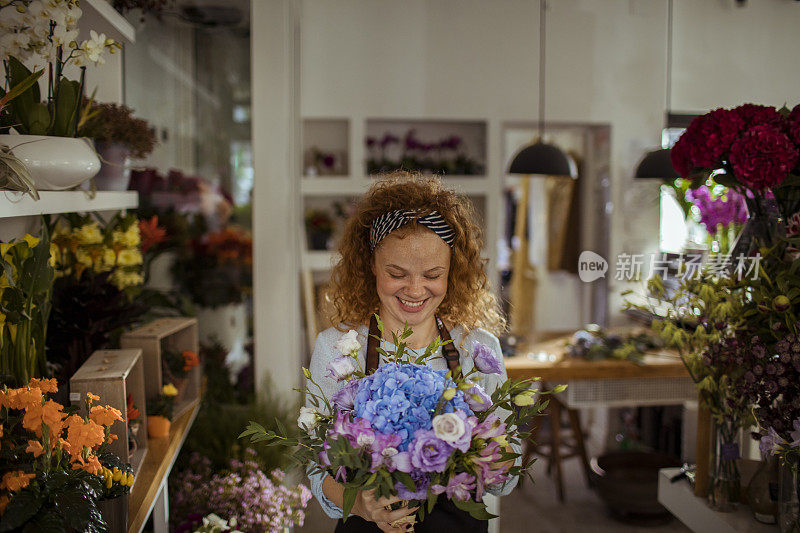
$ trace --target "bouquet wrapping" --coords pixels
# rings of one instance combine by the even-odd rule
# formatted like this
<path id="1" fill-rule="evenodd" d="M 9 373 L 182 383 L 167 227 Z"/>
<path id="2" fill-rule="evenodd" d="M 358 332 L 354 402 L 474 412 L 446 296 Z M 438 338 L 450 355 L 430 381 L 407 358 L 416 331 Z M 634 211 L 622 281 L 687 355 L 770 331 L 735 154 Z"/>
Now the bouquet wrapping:
<path id="1" fill-rule="evenodd" d="M 340 354 L 328 364 L 328 375 L 323 378 L 339 381 L 342 387 L 330 398 L 305 368 L 307 405 L 301 409 L 298 424 L 304 431 L 298 438 L 289 437 L 278 422 L 279 432 L 268 430 L 254 421 L 240 436 L 293 448 L 292 458 L 312 474 L 325 471 L 344 486 L 343 517 L 348 518 L 359 490 L 373 490 L 376 498 L 396 496 L 418 507 L 416 516 L 421 520 L 432 511 L 440 494 L 450 499 L 458 508 L 479 519 L 493 518 L 482 501 L 488 487 L 502 484 L 525 473 L 529 464 L 516 466 L 515 461 L 520 456 L 511 445 L 519 445 L 527 435 L 521 430 L 533 416 L 540 415 L 548 404 L 540 396 L 564 390 L 563 384 L 548 392 L 531 388 L 537 378 L 504 381 L 489 395 L 480 384 L 480 374 L 501 374 L 503 366 L 490 348 L 477 342 L 472 345 L 474 368 L 462 376 L 460 371 L 436 370 L 426 365 L 444 343 L 438 337 L 419 356 L 407 352 L 405 341 L 413 332 L 407 326 L 400 335 L 392 333 L 395 349 L 392 353 L 378 348 L 382 365 L 367 375 L 356 356 L 361 346 L 353 329 L 344 334 L 335 347 Z M 378 328 L 383 333 L 383 326 L 378 318 Z"/>

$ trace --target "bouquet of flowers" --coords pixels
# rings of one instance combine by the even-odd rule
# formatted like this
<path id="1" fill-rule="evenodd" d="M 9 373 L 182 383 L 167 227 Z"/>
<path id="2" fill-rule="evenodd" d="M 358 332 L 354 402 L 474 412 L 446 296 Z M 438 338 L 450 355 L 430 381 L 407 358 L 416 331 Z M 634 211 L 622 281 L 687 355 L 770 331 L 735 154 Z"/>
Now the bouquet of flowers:
<path id="1" fill-rule="evenodd" d="M 352 329 L 336 345 L 342 355 L 329 363 L 330 378 L 345 383 L 329 400 L 306 368 L 304 372 L 309 384 L 305 392 L 312 407 L 302 407 L 297 424 L 308 433 L 294 438 L 268 430 L 252 421 L 241 437 L 294 447 L 293 458 L 312 472 L 326 471 L 344 485 L 343 517 L 349 516 L 359 490 L 374 490 L 376 498 L 397 496 L 419 506 L 417 516 L 422 519 L 432 511 L 439 495 L 444 494 L 459 508 L 479 519 L 493 518 L 481 500 L 488 486 L 503 483 L 524 473 L 529 465 L 511 466 L 519 455 L 508 445 L 520 443 L 523 435 L 517 428 L 546 407 L 547 402 L 538 400 L 535 396 L 565 390 L 563 385 L 549 391 L 537 391 L 530 389 L 535 379 L 507 380 L 489 396 L 472 377 L 476 373 L 501 373 L 502 367 L 491 349 L 478 343 L 473 347 L 475 368 L 463 377 L 444 370 L 434 370 L 425 364 L 443 343 L 436 338 L 420 357 L 407 354 L 404 342 L 412 332 L 407 326 L 399 337 L 393 332 L 395 352 L 378 351 L 384 363 L 372 374 L 366 375 L 359 367 L 357 352 L 360 346 Z"/>

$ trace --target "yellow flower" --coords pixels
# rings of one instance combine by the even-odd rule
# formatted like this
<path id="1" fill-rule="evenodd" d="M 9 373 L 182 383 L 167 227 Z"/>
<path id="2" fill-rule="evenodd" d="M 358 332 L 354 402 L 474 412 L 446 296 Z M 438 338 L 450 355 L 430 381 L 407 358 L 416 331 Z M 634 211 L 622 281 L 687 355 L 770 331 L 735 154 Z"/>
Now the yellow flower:
<path id="1" fill-rule="evenodd" d="M 76 260 L 82 265 L 87 268 L 91 267 L 93 263 L 93 259 L 91 254 L 83 247 L 79 247 L 75 253 Z"/>
<path id="2" fill-rule="evenodd" d="M 91 222 L 73 230 L 73 234 L 80 244 L 98 244 L 103 242 L 103 236 L 97 222 Z"/>
<path id="3" fill-rule="evenodd" d="M 117 257 L 112 248 L 104 247 L 102 251 L 99 263 L 96 267 L 96 271 L 101 272 L 106 272 L 111 270 L 115 265 L 116 267 Z"/>
<path id="4" fill-rule="evenodd" d="M 7 254 L 9 249 L 13 246 L 13 243 L 7 242 L 0 242 L 0 255 L 5 258 Z"/>
<path id="5" fill-rule="evenodd" d="M 117 230 L 112 233 L 112 240 L 114 244 L 122 245 L 131 248 L 138 247 L 141 241 L 138 224 L 131 224 L 128 230 L 124 232 Z"/>
<path id="6" fill-rule="evenodd" d="M 135 249 L 125 249 L 120 252 L 117 260 L 120 266 L 133 266 L 142 264 L 142 256 L 141 252 Z"/>
<path id="7" fill-rule="evenodd" d="M 26 235 L 21 239 L 23 240 L 28 244 L 29 248 L 35 248 L 38 244 L 40 240 L 40 239 L 31 235 L 26 233 Z"/>
<path id="8" fill-rule="evenodd" d="M 117 269 L 112 275 L 112 280 L 117 287 L 121 290 L 125 289 L 127 287 L 140 285 L 143 283 L 144 279 L 142 274 L 138 272 L 131 272 L 121 269 Z"/>
<path id="9" fill-rule="evenodd" d="M 163 386 L 162 389 L 162 393 L 164 396 L 173 397 L 177 395 L 178 391 L 176 387 L 171 383 L 168 384 Z"/>

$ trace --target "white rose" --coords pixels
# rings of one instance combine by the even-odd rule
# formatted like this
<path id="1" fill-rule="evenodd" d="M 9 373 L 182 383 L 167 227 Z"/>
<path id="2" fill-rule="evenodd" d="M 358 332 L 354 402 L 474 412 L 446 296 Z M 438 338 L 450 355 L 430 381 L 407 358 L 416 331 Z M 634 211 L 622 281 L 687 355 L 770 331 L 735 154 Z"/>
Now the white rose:
<path id="1" fill-rule="evenodd" d="M 317 413 L 314 409 L 307 407 L 301 407 L 299 416 L 297 422 L 299 427 L 304 430 L 310 433 L 318 424 L 318 418 Z"/>
<path id="2" fill-rule="evenodd" d="M 329 372 L 329 377 L 331 377 L 337 381 L 340 381 L 351 375 L 356 369 L 352 357 L 344 355 L 336 358 L 329 363 L 326 368 Z"/>
<path id="3" fill-rule="evenodd" d="M 466 429 L 463 419 L 454 413 L 444 413 L 434 417 L 432 423 L 434 432 L 437 438 L 449 443 L 455 443 L 462 437 Z"/>
<path id="4" fill-rule="evenodd" d="M 359 350 L 361 346 L 357 339 L 358 333 L 354 330 L 350 330 L 342 336 L 336 343 L 334 347 L 338 352 L 344 355 L 348 355 Z"/>

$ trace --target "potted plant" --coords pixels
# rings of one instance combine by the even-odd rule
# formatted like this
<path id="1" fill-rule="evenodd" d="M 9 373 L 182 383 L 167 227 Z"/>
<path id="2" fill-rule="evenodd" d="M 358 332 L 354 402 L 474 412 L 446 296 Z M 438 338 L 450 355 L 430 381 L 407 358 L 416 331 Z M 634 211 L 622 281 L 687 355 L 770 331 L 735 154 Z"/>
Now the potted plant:
<path id="1" fill-rule="evenodd" d="M 142 159 L 152 152 L 156 143 L 155 135 L 147 121 L 133 116 L 133 110 L 126 106 L 113 103 L 92 103 L 90 105 L 90 116 L 78 130 L 79 136 L 93 139 L 102 164 L 99 173 L 93 178 L 99 190 L 127 190 L 130 176 L 126 171 L 125 165 L 128 158 Z"/>
<path id="2" fill-rule="evenodd" d="M 46 9 L 35 12 L 38 5 L 31 0 L 20 0 L 13 2 L 3 2 L 0 8 L 6 21 L 5 31 L 18 36 L 11 46 L 4 46 L 0 53 L 0 57 L 5 63 L 6 87 L 15 87 L 34 74 L 19 58 L 27 58 L 26 63 L 40 68 L 46 65 L 48 82 L 46 98 L 42 97 L 38 83 L 34 83 L 10 102 L 0 113 L 0 143 L 4 144 L 26 165 L 37 188 L 47 190 L 58 190 L 70 188 L 90 178 L 99 170 L 100 164 L 92 148 L 84 141 L 76 138 L 81 120 L 85 119 L 88 109 L 82 105 L 86 64 L 102 65 L 104 51 L 115 52 L 120 44 L 92 30 L 88 40 L 78 41 L 78 21 L 82 13 L 76 0 L 54 0 L 48 3 Z M 63 74 L 69 64 L 80 68 L 80 80 L 70 80 Z M 9 135 L 12 128 L 20 135 Z"/>
<path id="3" fill-rule="evenodd" d="M 189 372 L 200 365 L 198 354 L 190 350 L 185 350 L 182 352 L 166 349 L 163 353 L 163 371 L 168 380 L 174 385 L 177 390 L 177 396 L 182 396 L 186 386 L 187 378 Z"/>
<path id="4" fill-rule="evenodd" d="M 147 423 L 148 435 L 153 438 L 160 438 L 167 437 L 169 434 L 174 405 L 174 400 L 178 393 L 177 389 L 171 382 L 162 387 L 161 393 L 157 396 L 147 400 Z"/>
<path id="5" fill-rule="evenodd" d="M 305 223 L 309 246 L 310 250 L 327 250 L 328 239 L 333 235 L 334 228 L 333 218 L 327 211 L 320 209 L 308 209 L 305 214 Z"/>
<path id="6" fill-rule="evenodd" d="M 0 390 L 0 425 L 4 428 L 0 438 L 0 447 L 3 451 L 0 461 L 0 531 L 105 531 L 107 527 L 98 508 L 98 502 L 128 494 L 135 479 L 130 464 L 123 464 L 117 456 L 104 450 L 114 438 L 110 432 L 111 426 L 123 417 L 119 411 L 110 406 L 92 405 L 99 397 L 89 393 L 83 400 L 86 415 L 80 415 L 47 397 L 58 391 L 55 379 L 31 379 L 22 388 Z"/>

